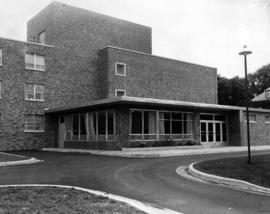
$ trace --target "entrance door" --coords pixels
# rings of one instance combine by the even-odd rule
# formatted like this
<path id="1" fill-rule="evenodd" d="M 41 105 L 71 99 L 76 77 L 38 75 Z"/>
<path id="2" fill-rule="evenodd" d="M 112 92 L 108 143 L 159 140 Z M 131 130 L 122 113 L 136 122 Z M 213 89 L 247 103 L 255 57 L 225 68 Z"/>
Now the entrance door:
<path id="1" fill-rule="evenodd" d="M 64 142 L 65 128 L 64 117 L 61 116 L 59 119 L 58 134 L 58 144 L 59 148 L 64 148 Z"/>
<path id="2" fill-rule="evenodd" d="M 226 123 L 222 122 L 212 121 L 201 121 L 200 125 L 201 131 L 201 142 L 204 143 L 219 143 L 226 142 Z"/>

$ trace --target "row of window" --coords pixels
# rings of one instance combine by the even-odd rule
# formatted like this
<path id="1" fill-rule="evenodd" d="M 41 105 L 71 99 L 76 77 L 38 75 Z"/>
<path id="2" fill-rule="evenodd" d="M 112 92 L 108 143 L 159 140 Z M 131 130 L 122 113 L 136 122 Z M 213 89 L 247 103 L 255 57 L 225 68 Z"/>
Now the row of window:
<path id="1" fill-rule="evenodd" d="M 115 115 L 114 111 L 101 111 L 97 112 L 93 112 L 73 115 L 65 116 L 64 120 L 65 124 L 65 140 L 69 141 L 70 140 L 75 140 L 84 141 L 88 139 L 94 141 L 107 141 L 114 140 L 115 132 Z"/>
<path id="2" fill-rule="evenodd" d="M 35 84 L 27 83 L 24 86 L 24 98 L 25 100 L 36 101 L 44 101 L 45 87 L 44 85 Z M 2 95 L 2 82 L 0 79 L 0 99 Z"/>
<path id="3" fill-rule="evenodd" d="M 41 71 L 45 71 L 45 56 L 43 55 L 38 54 L 34 53 L 26 53 L 25 56 L 25 68 L 28 69 Z M 1 47 L 0 49 L 0 66 L 2 66 L 3 60 L 3 52 Z"/>
<path id="4" fill-rule="evenodd" d="M 193 139 L 193 113 L 183 112 L 155 111 L 156 110 L 130 110 L 130 140 L 152 140 L 159 139 L 163 140 L 168 139 Z M 69 141 L 73 140 L 80 141 L 112 141 L 115 137 L 115 112 L 111 110 L 107 111 L 101 111 L 70 115 L 64 117 L 59 121 L 65 123 L 65 140 Z"/>
<path id="5" fill-rule="evenodd" d="M 130 134 L 131 140 L 154 140 L 158 138 L 162 140 L 169 139 L 193 139 L 193 113 L 185 112 L 156 111 L 148 110 L 131 110 L 130 121 L 131 132 Z"/>
<path id="6" fill-rule="evenodd" d="M 44 116 L 42 115 L 38 115 L 32 114 L 30 115 L 24 115 L 24 132 L 44 132 Z M 1 112 L 0 114 L 0 119 L 1 117 Z"/>
<path id="7" fill-rule="evenodd" d="M 25 68 L 28 69 L 32 70 L 45 71 L 45 57 L 46 56 L 35 53 L 26 53 L 25 56 Z M 116 64 L 115 62 L 115 74 L 119 76 L 126 76 L 126 64 L 117 62 Z M 0 48 L 0 65 L 2 65 L 2 48 Z"/>
<path id="8" fill-rule="evenodd" d="M 120 76 L 121 76 L 125 77 L 126 75 L 126 64 L 124 63 L 116 62 L 115 65 L 115 75 Z M 117 97 L 126 96 L 126 90 L 120 89 L 116 89 L 115 92 L 115 96 Z"/>
<path id="9" fill-rule="evenodd" d="M 44 101 L 45 90 L 45 86 L 40 84 L 25 83 L 24 86 L 24 98 L 25 100 L 34 101 Z M 117 89 L 115 91 L 115 96 L 119 97 L 122 96 L 126 96 L 126 92 L 125 90 Z M 1 97 L 2 82 L 0 79 L 0 99 Z"/>

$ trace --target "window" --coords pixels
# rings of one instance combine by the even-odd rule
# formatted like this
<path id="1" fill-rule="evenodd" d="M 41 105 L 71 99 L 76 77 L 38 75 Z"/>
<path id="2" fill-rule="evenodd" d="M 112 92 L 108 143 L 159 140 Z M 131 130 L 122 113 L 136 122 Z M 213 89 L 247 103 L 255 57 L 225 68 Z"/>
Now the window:
<path id="1" fill-rule="evenodd" d="M 256 115 L 254 114 L 249 114 L 249 123 L 256 123 Z M 247 122 L 247 116 L 245 113 L 245 122 Z"/>
<path id="2" fill-rule="evenodd" d="M 2 98 L 2 81 L 0 79 L 0 98 Z"/>
<path id="3" fill-rule="evenodd" d="M 200 120 L 210 120 L 214 121 L 212 120 L 217 121 L 226 121 L 226 114 L 211 114 L 204 113 L 200 114 Z"/>
<path id="4" fill-rule="evenodd" d="M 132 110 L 131 113 L 131 139 L 134 140 L 152 140 L 156 139 L 156 111 L 138 110 Z"/>
<path id="5" fill-rule="evenodd" d="M 65 125 L 66 131 L 65 140 L 87 140 L 87 133 L 86 129 L 87 125 L 87 121 L 86 114 L 75 114 L 77 115 L 72 115 L 66 116 L 65 120 Z"/>
<path id="6" fill-rule="evenodd" d="M 39 33 L 38 36 L 38 43 L 43 44 L 45 44 L 45 31 L 43 31 Z"/>
<path id="7" fill-rule="evenodd" d="M 118 89 L 116 89 L 115 92 L 115 96 L 117 97 L 126 96 L 126 90 Z"/>
<path id="8" fill-rule="evenodd" d="M 45 56 L 36 54 L 26 53 L 25 56 L 25 68 L 28 69 L 36 70 L 45 71 Z"/>
<path id="9" fill-rule="evenodd" d="M 2 64 L 2 48 L 0 48 L 0 67 Z"/>
<path id="10" fill-rule="evenodd" d="M 159 114 L 159 134 L 161 139 L 171 139 L 169 138 L 176 139 L 188 139 L 193 137 L 193 115 L 192 113 L 180 112 L 172 112 L 160 111 Z"/>
<path id="11" fill-rule="evenodd" d="M 65 117 L 65 125 L 66 129 L 65 140 L 84 141 L 88 140 L 91 141 L 107 141 L 114 140 L 115 130 L 115 117 L 113 111 L 103 111 L 99 112 L 91 112 L 88 114 L 85 113 L 81 114 L 70 115 Z"/>
<path id="12" fill-rule="evenodd" d="M 181 112 L 158 111 L 152 110 L 141 110 L 135 109 L 137 110 L 131 110 L 130 115 L 130 129 L 131 131 L 130 136 L 131 140 L 154 140 L 158 139 L 162 140 L 173 139 L 189 139 L 193 138 L 193 113 Z"/>
<path id="13" fill-rule="evenodd" d="M 27 132 L 43 132 L 44 130 L 44 119 L 42 115 L 25 115 L 24 122 L 24 131 Z"/>
<path id="14" fill-rule="evenodd" d="M 44 85 L 30 84 L 25 84 L 24 93 L 25 100 L 38 101 L 44 101 Z"/>
<path id="15" fill-rule="evenodd" d="M 90 136 L 91 139 L 99 141 L 107 141 L 114 140 L 115 130 L 115 116 L 114 111 L 99 111 L 101 112 L 96 112 L 90 113 L 90 130 L 92 126 L 92 131 L 90 131 Z"/>
<path id="16" fill-rule="evenodd" d="M 122 63 L 117 63 L 119 62 L 115 63 L 115 75 L 122 76 L 126 76 L 126 64 Z"/>
<path id="17" fill-rule="evenodd" d="M 265 123 L 266 123 L 270 124 L 270 115 L 266 115 L 265 118 Z"/>

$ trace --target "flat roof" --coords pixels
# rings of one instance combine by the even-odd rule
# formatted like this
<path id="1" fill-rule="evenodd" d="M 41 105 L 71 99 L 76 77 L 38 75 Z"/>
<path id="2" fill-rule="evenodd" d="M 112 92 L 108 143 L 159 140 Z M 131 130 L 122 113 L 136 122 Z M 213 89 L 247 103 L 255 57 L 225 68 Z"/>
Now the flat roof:
<path id="1" fill-rule="evenodd" d="M 153 57 L 161 58 L 161 59 L 173 61 L 187 64 L 192 65 L 193 65 L 209 68 L 217 70 L 217 68 L 205 65 L 198 64 L 196 63 L 183 61 L 176 59 L 174 59 L 166 57 L 156 55 L 148 53 L 138 51 L 124 48 L 114 46 L 110 45 L 108 45 L 102 48 L 99 49 L 102 50 L 108 48 L 124 51 L 138 54 L 143 55 L 145 55 Z"/>
<path id="2" fill-rule="evenodd" d="M 189 102 L 172 100 L 158 99 L 133 97 L 123 96 L 121 97 L 117 97 L 92 101 L 87 103 L 56 108 L 49 109 L 45 109 L 45 113 L 56 113 L 72 111 L 84 110 L 88 108 L 94 107 L 103 106 L 114 104 L 126 104 L 147 105 L 155 105 L 161 107 L 184 107 L 193 109 L 216 110 L 230 111 L 241 110 L 245 110 L 245 107 L 233 106 L 213 104 L 203 103 Z M 257 112 L 261 112 L 270 113 L 270 109 L 250 108 L 250 111 Z"/>
<path id="3" fill-rule="evenodd" d="M 45 44 L 37 43 L 26 41 L 18 40 L 9 38 L 1 37 L 0 38 L 0 39 L 7 40 L 15 42 L 23 43 L 32 45 L 36 45 L 46 47 L 52 48 L 55 46 Z"/>

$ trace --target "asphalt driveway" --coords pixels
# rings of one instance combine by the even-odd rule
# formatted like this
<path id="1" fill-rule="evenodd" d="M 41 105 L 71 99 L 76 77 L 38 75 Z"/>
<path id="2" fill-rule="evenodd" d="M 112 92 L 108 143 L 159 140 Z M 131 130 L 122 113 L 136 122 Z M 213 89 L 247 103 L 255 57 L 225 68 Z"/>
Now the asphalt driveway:
<path id="1" fill-rule="evenodd" d="M 211 184 L 204 184 L 185 179 L 176 174 L 175 169 L 180 165 L 187 165 L 192 162 L 220 157 L 233 156 L 239 156 L 240 153 L 228 154 L 203 155 L 193 156 L 153 158 L 129 158 L 88 155 L 42 152 L 21 152 L 16 154 L 31 156 L 45 161 L 44 163 L 32 165 L 14 166 L 0 168 L 0 184 L 29 184 L 33 183 L 73 185 L 91 189 L 104 191 L 155 204 L 186 213 L 205 213 L 209 214 L 214 213 L 270 213 L 270 197 L 242 192 Z"/>

